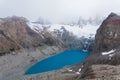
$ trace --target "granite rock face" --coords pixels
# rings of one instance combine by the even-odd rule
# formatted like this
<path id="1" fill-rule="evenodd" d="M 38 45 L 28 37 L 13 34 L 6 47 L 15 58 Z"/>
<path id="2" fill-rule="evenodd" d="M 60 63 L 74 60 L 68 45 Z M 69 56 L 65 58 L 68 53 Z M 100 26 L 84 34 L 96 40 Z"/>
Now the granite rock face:
<path id="1" fill-rule="evenodd" d="M 100 54 L 99 53 L 111 50 L 117 48 L 120 44 L 120 16 L 116 15 L 118 14 L 112 13 L 103 21 L 103 22 L 98 30 L 97 31 L 97 35 L 96 33 L 94 44 L 94 48 L 92 53 L 96 54 L 96 53 Z"/>

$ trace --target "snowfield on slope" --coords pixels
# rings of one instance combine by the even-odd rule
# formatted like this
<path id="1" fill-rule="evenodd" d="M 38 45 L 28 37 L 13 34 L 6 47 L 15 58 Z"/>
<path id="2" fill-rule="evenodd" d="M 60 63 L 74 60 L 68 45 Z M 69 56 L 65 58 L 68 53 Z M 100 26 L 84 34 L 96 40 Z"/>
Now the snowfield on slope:
<path id="1" fill-rule="evenodd" d="M 82 37 L 83 36 L 87 38 L 92 37 L 94 37 L 96 33 L 96 29 L 97 30 L 99 26 L 94 26 L 90 24 L 88 24 L 82 27 L 77 26 L 63 25 L 58 24 L 55 24 L 51 25 L 52 26 L 48 29 L 51 31 L 55 31 L 53 30 L 58 29 L 59 30 L 63 27 L 70 32 L 71 32 L 78 37 Z"/>
<path id="2" fill-rule="evenodd" d="M 52 32 L 56 30 L 60 30 L 61 32 L 61 28 L 64 27 L 67 31 L 71 32 L 78 37 L 82 37 L 83 36 L 87 38 L 92 37 L 94 37 L 99 26 L 100 25 L 96 26 L 93 25 L 89 24 L 88 24 L 82 27 L 80 27 L 77 25 L 72 26 L 68 25 L 57 24 L 45 25 L 43 26 L 39 24 L 32 23 L 28 23 L 28 24 L 30 27 L 32 29 L 37 32 L 41 32 L 43 29 L 43 27 L 46 27 L 48 31 L 51 31 Z"/>
<path id="3" fill-rule="evenodd" d="M 29 27 L 33 30 L 38 33 L 42 31 L 43 29 L 42 25 L 41 24 L 37 24 L 29 22 L 30 23 L 27 23 Z"/>

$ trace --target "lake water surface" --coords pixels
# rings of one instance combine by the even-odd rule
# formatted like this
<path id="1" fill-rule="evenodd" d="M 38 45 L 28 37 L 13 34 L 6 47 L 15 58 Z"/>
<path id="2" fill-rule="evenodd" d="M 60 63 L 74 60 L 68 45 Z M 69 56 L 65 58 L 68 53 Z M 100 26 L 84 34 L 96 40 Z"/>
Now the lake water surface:
<path id="1" fill-rule="evenodd" d="M 68 50 L 70 51 L 66 51 L 55 55 L 42 60 L 38 62 L 28 69 L 25 74 L 33 74 L 45 72 L 55 70 L 60 69 L 66 66 L 73 65 L 79 63 L 83 61 L 89 56 L 89 52 L 85 52 L 80 50 Z"/>

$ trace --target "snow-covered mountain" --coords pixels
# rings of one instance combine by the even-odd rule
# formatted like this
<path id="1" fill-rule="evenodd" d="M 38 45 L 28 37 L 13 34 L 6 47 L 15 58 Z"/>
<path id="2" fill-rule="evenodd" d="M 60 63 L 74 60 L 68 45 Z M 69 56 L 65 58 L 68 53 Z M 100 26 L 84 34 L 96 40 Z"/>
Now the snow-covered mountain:
<path id="1" fill-rule="evenodd" d="M 80 27 L 77 25 L 72 26 L 68 25 L 52 24 L 54 25 L 50 25 L 52 26 L 48 29 L 51 31 L 60 30 L 63 28 L 64 28 L 68 31 L 72 33 L 74 33 L 72 34 L 78 37 L 83 37 L 83 36 L 87 38 L 92 37 L 94 37 L 95 34 L 98 27 L 99 26 L 94 26 L 90 24 L 85 25 L 84 27 Z"/>
<path id="2" fill-rule="evenodd" d="M 55 24 L 43 25 L 35 23 L 28 23 L 28 24 L 31 28 L 32 29 L 37 32 L 41 32 L 43 30 L 47 30 L 51 32 L 54 32 L 58 30 L 58 31 L 63 32 L 63 28 L 64 28 L 68 31 L 74 35 L 79 38 L 82 37 L 89 38 L 90 37 L 94 38 L 95 33 L 96 35 L 96 30 L 98 29 L 99 25 L 96 26 L 91 24 L 86 24 L 85 26 L 81 27 L 78 25 L 72 25 L 74 26 L 69 25 L 59 24 Z"/>
<path id="3" fill-rule="evenodd" d="M 96 29 L 97 30 L 99 25 L 95 26 L 97 25 L 87 24 L 83 26 L 75 25 L 70 26 L 72 25 L 59 24 L 55 24 L 43 25 L 36 23 L 30 23 L 29 21 L 28 25 L 31 26 L 29 27 L 38 33 L 44 34 L 45 31 L 46 33 L 46 31 L 51 33 L 51 34 L 55 36 L 59 39 L 65 44 L 66 48 L 71 49 L 76 49 L 87 50 L 91 51 L 92 49 L 94 38 L 96 33 Z"/>

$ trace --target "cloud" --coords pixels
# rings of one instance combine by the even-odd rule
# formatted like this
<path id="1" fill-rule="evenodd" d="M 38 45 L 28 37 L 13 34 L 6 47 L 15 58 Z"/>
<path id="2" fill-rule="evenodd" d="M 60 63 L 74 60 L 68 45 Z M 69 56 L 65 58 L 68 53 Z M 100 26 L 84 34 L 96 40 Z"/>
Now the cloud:
<path id="1" fill-rule="evenodd" d="M 22 16 L 26 17 L 31 20 L 34 20 L 41 16 L 52 21 L 53 22 L 59 22 L 73 19 L 77 19 L 80 16 L 84 17 L 82 18 L 87 18 L 97 16 L 107 16 L 110 12 L 114 12 L 119 13 L 120 9 L 120 0 L 0 0 L 0 17 L 12 16 L 13 15 Z"/>

